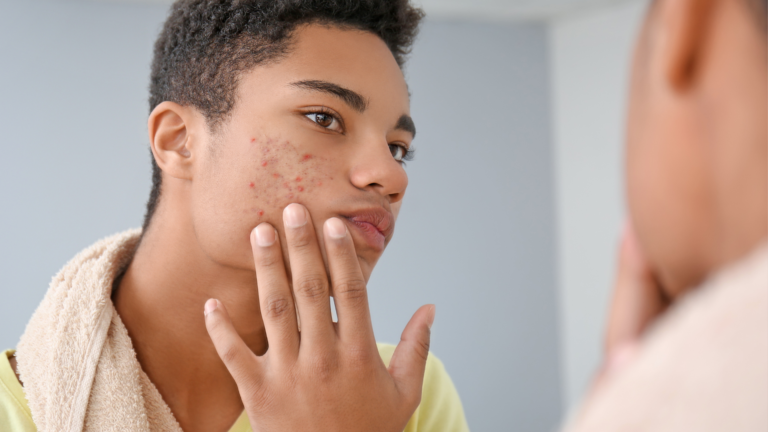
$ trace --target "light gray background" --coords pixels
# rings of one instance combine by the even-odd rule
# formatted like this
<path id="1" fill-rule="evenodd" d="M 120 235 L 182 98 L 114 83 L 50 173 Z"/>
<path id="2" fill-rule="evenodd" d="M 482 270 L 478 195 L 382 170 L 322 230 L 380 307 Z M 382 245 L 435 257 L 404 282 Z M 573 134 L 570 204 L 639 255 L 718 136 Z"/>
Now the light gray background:
<path id="1" fill-rule="evenodd" d="M 378 340 L 394 342 L 413 311 L 427 301 L 438 304 L 432 349 L 447 366 L 460 392 L 472 430 L 551 431 L 583 391 L 599 359 L 599 343 L 612 270 L 613 245 L 622 219 L 620 148 L 625 79 L 632 38 L 645 0 L 600 4 L 560 15 L 497 19 L 438 14 L 426 22 L 406 72 L 412 94 L 412 110 L 419 129 L 416 160 L 409 164 L 410 186 L 394 240 L 375 271 L 370 286 L 372 310 Z M 167 5 L 110 3 L 69 0 L 0 0 L 0 124 L 2 151 L 0 165 L 0 348 L 14 346 L 52 277 L 75 253 L 103 236 L 140 224 L 150 184 L 149 154 L 146 146 L 147 86 L 152 43 L 165 16 Z"/>

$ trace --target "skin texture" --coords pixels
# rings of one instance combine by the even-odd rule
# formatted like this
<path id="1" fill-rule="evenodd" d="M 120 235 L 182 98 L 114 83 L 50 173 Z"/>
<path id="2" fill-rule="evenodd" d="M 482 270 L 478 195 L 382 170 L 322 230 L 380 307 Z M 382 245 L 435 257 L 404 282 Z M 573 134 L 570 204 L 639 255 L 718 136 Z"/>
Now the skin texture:
<path id="1" fill-rule="evenodd" d="M 214 348 L 201 313 L 205 301 L 215 296 L 237 336 L 252 354 L 261 355 L 283 342 L 267 338 L 259 298 L 267 288 L 257 284 L 250 231 L 264 222 L 278 230 L 277 244 L 287 245 L 282 211 L 290 203 L 301 203 L 311 214 L 311 231 L 321 233 L 324 221 L 337 217 L 348 229 L 349 242 L 344 250 L 356 259 L 346 261 L 349 274 L 358 274 L 363 288 L 392 233 L 390 229 L 382 242 L 369 241 L 363 229 L 345 217 L 357 211 L 373 209 L 395 219 L 408 183 L 404 168 L 393 156 L 393 146 L 409 147 L 414 134 L 401 124 L 409 112 L 409 98 L 403 75 L 383 41 L 369 33 L 310 24 L 296 30 L 292 51 L 281 61 L 246 72 L 239 83 L 237 103 L 229 118 L 212 132 L 198 110 L 166 101 L 157 106 L 148 120 L 151 148 L 164 177 L 159 207 L 113 299 L 131 337 L 140 362 L 185 431 L 226 431 L 244 409 L 242 392 Z M 325 238 L 320 235 L 315 256 L 297 272 L 285 246 L 280 263 L 285 279 L 278 287 L 293 286 L 305 328 L 313 313 L 331 315 L 327 297 L 329 286 L 324 264 Z M 388 386 L 390 401 L 397 409 L 397 422 L 414 411 L 419 395 L 408 394 L 407 402 L 394 391 L 394 380 L 381 385 L 386 370 L 379 358 L 371 356 L 372 331 L 364 335 L 366 355 L 362 364 L 380 378 L 368 392 Z M 332 94 L 293 84 L 308 80 L 329 82 L 357 92 L 367 104 L 363 110 Z M 418 311 L 412 323 L 422 348 L 428 346 L 433 307 Z M 338 117 L 338 121 L 317 123 L 313 114 L 323 107 Z M 314 394 L 307 387 L 319 382 L 297 380 L 292 396 Z M 370 328 L 366 300 L 349 307 L 366 308 L 359 326 Z M 420 382 L 417 363 L 403 365 L 405 371 L 418 371 L 410 379 Z M 319 350 L 301 359 L 312 363 Z M 361 396 L 355 400 L 363 404 L 371 399 Z M 261 424 L 279 424 L 262 417 Z M 341 405 L 351 399 L 336 398 Z M 230 351 L 222 356 L 231 361 Z M 273 385 L 289 385 L 278 380 Z M 304 403 L 285 399 L 284 403 Z"/>
<path id="2" fill-rule="evenodd" d="M 717 270 L 741 258 L 768 238 L 768 64 L 764 30 L 742 0 L 659 0 L 650 11 L 637 46 L 633 70 L 626 150 L 627 193 L 631 218 L 623 238 L 606 340 L 606 371 L 614 371 L 629 360 L 644 330 L 672 304 Z"/>

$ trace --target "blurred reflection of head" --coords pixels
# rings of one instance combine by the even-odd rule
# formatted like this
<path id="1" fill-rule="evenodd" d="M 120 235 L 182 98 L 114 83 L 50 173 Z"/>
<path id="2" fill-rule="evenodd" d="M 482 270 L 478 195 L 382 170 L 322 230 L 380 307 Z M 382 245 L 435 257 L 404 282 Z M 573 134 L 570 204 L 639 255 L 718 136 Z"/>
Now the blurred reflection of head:
<path id="1" fill-rule="evenodd" d="M 768 237 L 768 62 L 766 38 L 766 0 L 657 0 L 651 7 L 636 48 L 632 78 L 626 154 L 628 203 L 640 246 L 655 269 L 667 294 L 673 298 L 699 283 L 715 270 L 741 257 Z"/>

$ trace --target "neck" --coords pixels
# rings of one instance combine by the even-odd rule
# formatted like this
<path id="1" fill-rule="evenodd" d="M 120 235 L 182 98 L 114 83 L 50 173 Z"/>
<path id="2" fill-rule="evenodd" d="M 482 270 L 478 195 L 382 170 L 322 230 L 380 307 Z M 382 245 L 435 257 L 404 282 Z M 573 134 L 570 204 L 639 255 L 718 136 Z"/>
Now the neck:
<path id="1" fill-rule="evenodd" d="M 235 327 L 248 346 L 257 354 L 263 354 L 268 346 L 261 317 L 254 273 L 223 266 L 214 262 L 200 249 L 188 215 L 174 214 L 167 208 L 155 215 L 114 295 L 115 306 L 131 337 L 139 363 L 157 388 L 185 431 L 206 430 L 227 430 L 240 414 L 243 408 L 235 382 L 216 353 L 205 327 L 203 309 L 206 300 L 215 297 L 225 304 Z"/>

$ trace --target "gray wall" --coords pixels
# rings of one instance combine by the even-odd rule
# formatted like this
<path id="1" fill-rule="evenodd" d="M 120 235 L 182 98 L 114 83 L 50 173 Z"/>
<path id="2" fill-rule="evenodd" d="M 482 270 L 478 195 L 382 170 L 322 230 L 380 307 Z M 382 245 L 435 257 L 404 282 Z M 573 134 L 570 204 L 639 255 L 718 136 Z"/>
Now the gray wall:
<path id="1" fill-rule="evenodd" d="M 0 160 L 0 287 L 2 302 L 0 317 L 0 348 L 15 346 L 29 318 L 45 292 L 52 276 L 77 252 L 100 238 L 123 229 L 140 225 L 150 182 L 150 171 L 146 132 L 148 71 L 153 40 L 165 15 L 165 6 L 102 4 L 84 1 L 24 1 L 0 0 L 0 125 L 2 149 Z"/>
<path id="2" fill-rule="evenodd" d="M 623 150 L 625 110 L 632 50 L 637 30 L 644 16 L 648 0 L 632 0 L 561 18 L 550 24 L 551 57 L 558 227 L 560 327 L 564 405 L 573 409 L 589 387 L 602 360 L 604 330 L 613 282 L 619 236 L 625 216 Z"/>
<path id="3" fill-rule="evenodd" d="M 550 142 L 547 35 L 544 24 L 510 24 L 452 23 L 435 21 L 426 23 L 407 72 L 413 96 L 413 114 L 419 129 L 416 160 L 409 164 L 410 186 L 395 239 L 376 270 L 370 286 L 373 317 L 378 340 L 396 342 L 406 321 L 420 304 L 437 303 L 437 318 L 433 333 L 433 351 L 444 361 L 462 396 L 471 427 L 475 430 L 547 431 L 556 424 L 561 413 L 557 315 L 552 152 Z M 140 224 L 149 185 L 149 163 L 145 128 L 147 75 L 152 42 L 165 15 L 165 7 L 69 1 L 0 1 L 0 126 L 3 152 L 0 161 L 0 289 L 3 307 L 0 316 L 0 347 L 13 347 L 55 272 L 78 251 L 104 235 Z"/>

